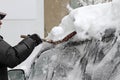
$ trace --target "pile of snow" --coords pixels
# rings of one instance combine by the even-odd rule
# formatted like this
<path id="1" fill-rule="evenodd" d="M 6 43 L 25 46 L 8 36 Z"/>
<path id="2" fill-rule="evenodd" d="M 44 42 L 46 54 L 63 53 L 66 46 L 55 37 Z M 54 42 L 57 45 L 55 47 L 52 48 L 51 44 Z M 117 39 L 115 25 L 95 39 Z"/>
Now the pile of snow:
<path id="1" fill-rule="evenodd" d="M 78 8 L 71 10 L 72 11 L 68 15 L 64 17 L 59 25 L 54 27 L 49 34 L 47 38 L 50 39 L 52 39 L 54 41 L 60 40 L 64 38 L 67 35 L 73 31 L 76 31 L 77 32 L 76 39 L 82 40 L 94 38 L 101 39 L 101 35 L 102 36 L 104 31 L 106 30 L 104 29 L 111 28 L 115 28 L 119 31 L 120 16 L 119 12 L 120 14 L 120 0 L 113 0 L 112 2 L 100 4 L 87 6 Z"/>
<path id="2" fill-rule="evenodd" d="M 119 11 L 120 4 L 119 6 L 120 2 L 119 0 L 113 0 L 113 2 L 106 3 L 94 5 L 87 6 L 79 8 L 72 10 L 71 8 L 71 12 L 62 19 L 61 23 L 53 28 L 47 38 L 55 41 L 63 39 L 65 36 L 74 31 L 78 32 L 77 33 L 77 34 L 74 38 L 74 40 L 84 40 L 86 39 L 97 38 L 90 41 L 80 41 L 84 43 L 82 44 L 76 41 L 75 43 L 71 42 L 67 44 L 63 44 L 56 47 L 53 45 L 45 43 L 48 45 L 43 45 L 41 50 L 39 54 L 40 55 L 36 57 L 35 62 L 31 71 L 31 74 L 29 78 L 31 80 L 36 80 L 40 79 L 45 80 L 58 80 L 56 79 L 63 80 L 99 80 L 108 80 L 106 79 L 115 80 L 119 80 L 119 73 L 117 73 L 117 68 L 115 73 L 114 71 L 117 65 L 118 65 L 120 61 L 119 58 L 119 44 L 120 36 L 116 41 L 116 37 L 110 35 L 110 38 L 105 37 L 107 38 L 105 40 L 110 39 L 110 41 L 99 41 L 103 35 L 104 35 L 104 30 L 106 34 L 107 33 L 105 36 L 109 36 L 109 34 L 115 35 L 113 33 L 119 31 L 120 17 Z M 115 74 L 115 79 L 111 79 L 113 78 Z M 95 40 L 98 39 L 100 39 L 99 40 Z M 107 29 L 108 31 L 105 30 Z M 115 57 L 118 56 L 117 58 Z"/>

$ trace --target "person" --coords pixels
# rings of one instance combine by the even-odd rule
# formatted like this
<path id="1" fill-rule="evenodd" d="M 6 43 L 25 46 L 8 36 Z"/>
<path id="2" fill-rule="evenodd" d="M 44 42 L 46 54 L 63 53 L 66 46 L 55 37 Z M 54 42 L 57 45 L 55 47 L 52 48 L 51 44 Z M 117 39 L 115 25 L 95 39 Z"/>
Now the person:
<path id="1" fill-rule="evenodd" d="M 10 45 L 5 41 L 4 41 L 2 36 L 0 36 L 0 80 L 8 80 L 8 78 L 7 67 L 12 68 L 13 68 L 22 62 L 31 54 L 35 47 L 39 45 L 41 42 L 42 44 L 42 41 L 40 37 L 36 34 L 31 34 L 33 35 L 30 35 L 21 41 L 16 45 L 13 47 Z M 4 13 L 0 12 L 0 25 L 2 25 L 2 24 L 1 20 L 7 15 Z"/>

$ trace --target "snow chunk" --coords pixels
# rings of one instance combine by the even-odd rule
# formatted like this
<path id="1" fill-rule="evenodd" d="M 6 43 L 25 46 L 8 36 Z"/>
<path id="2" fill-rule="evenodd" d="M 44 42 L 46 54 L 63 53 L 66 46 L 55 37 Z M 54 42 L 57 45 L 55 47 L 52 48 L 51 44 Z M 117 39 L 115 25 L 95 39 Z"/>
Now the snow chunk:
<path id="1" fill-rule="evenodd" d="M 120 14 L 117 13 L 120 13 L 120 1 L 118 0 L 113 0 L 112 2 L 100 4 L 87 6 L 82 7 L 71 10 L 71 11 L 68 15 L 63 18 L 61 22 L 58 26 L 58 28 L 54 27 L 50 33 L 52 36 L 51 38 L 50 35 L 47 37 L 55 41 L 57 40 L 61 40 L 62 39 L 67 35 L 73 31 L 76 31 L 77 32 L 77 36 L 76 39 L 83 40 L 87 39 L 96 38 L 100 40 L 101 40 L 102 33 L 104 33 L 105 29 L 112 28 L 117 28 L 115 29 L 119 30 L 120 22 Z M 57 35 L 56 33 L 57 31 Z M 61 30 L 58 30 L 59 29 Z"/>
<path id="2" fill-rule="evenodd" d="M 50 39 L 54 41 L 60 40 L 67 36 L 68 34 L 74 31 L 75 31 L 73 22 L 74 22 L 72 18 L 68 15 L 64 17 L 59 25 L 60 26 L 55 26 L 51 31 L 47 37 L 47 39 Z"/>
<path id="3" fill-rule="evenodd" d="M 63 33 L 64 32 L 62 28 L 63 27 L 54 27 L 51 32 L 53 33 L 51 34 L 55 34 L 53 35 L 57 36 Z"/>
<path id="4" fill-rule="evenodd" d="M 63 35 L 64 31 L 62 27 L 55 27 L 51 31 L 52 36 L 55 36 L 52 38 L 54 41 L 59 40 L 59 38 L 61 38 L 61 35 Z M 56 38 L 57 36 L 58 38 Z M 59 36 L 59 37 L 58 36 Z"/>

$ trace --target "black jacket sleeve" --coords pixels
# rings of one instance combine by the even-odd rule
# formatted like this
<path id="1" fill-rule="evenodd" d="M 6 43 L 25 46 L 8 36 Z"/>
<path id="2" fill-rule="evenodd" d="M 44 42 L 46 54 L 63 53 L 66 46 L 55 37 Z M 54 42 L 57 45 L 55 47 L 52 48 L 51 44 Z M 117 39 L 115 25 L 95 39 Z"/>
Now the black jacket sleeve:
<path id="1" fill-rule="evenodd" d="M 4 65 L 4 66 L 12 68 L 16 66 L 25 60 L 32 52 L 35 47 L 35 43 L 33 39 L 32 41 L 32 39 L 28 37 L 29 38 L 27 38 L 23 40 L 17 45 L 13 47 L 11 46 L 6 42 L 2 39 L 0 37 L 0 64 Z"/>

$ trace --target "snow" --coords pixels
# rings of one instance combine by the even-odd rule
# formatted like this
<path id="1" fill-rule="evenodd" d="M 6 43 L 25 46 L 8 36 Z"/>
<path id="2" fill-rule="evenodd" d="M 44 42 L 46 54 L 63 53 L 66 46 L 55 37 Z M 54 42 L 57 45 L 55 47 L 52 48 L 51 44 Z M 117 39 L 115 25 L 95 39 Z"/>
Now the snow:
<path id="1" fill-rule="evenodd" d="M 51 58 L 52 61 L 56 61 L 57 59 L 57 55 L 53 55 Z"/>
<path id="2" fill-rule="evenodd" d="M 93 37 L 98 39 L 101 40 L 101 36 L 104 35 L 101 33 L 103 33 L 105 29 L 110 28 L 117 28 L 115 29 L 119 30 L 120 14 L 117 13 L 120 13 L 120 9 L 119 11 L 120 5 L 120 1 L 118 0 L 113 0 L 112 2 L 99 4 L 95 5 L 91 5 L 87 6 L 74 9 L 70 9 L 70 13 L 63 18 L 61 22 L 58 26 L 53 28 L 47 38 L 50 39 L 52 39 L 54 41 L 60 40 L 64 38 L 67 35 L 73 31 L 76 31 L 77 33 L 76 39 L 82 40 L 89 39 L 93 38 Z M 51 34 L 52 36 L 52 37 L 50 36 Z M 57 35 L 56 33 L 57 31 Z"/>
<path id="3" fill-rule="evenodd" d="M 60 36 L 63 35 L 64 31 L 62 27 L 54 27 L 51 31 L 51 36 Z M 55 37 L 51 38 L 55 40 L 56 38 Z M 58 37 L 58 38 L 59 38 L 60 37 Z"/>
<path id="4" fill-rule="evenodd" d="M 104 31 L 109 28 L 115 28 L 119 33 L 120 29 L 120 13 L 120 0 L 113 0 L 112 2 L 99 4 L 95 5 L 91 5 L 74 9 L 70 8 L 69 4 L 68 6 L 70 13 L 64 17 L 59 25 L 54 27 L 51 31 L 47 37 L 47 39 L 49 39 L 55 41 L 63 39 L 65 36 L 74 31 L 78 32 L 77 33 L 73 40 L 82 40 L 94 38 L 101 40 L 101 38 L 104 34 Z M 97 69 L 101 69 L 101 66 L 103 66 L 113 58 L 114 54 L 111 53 L 115 53 L 117 44 L 116 44 L 112 50 L 106 55 L 99 65 L 92 65 L 92 63 L 88 64 L 86 70 L 89 72 L 87 73 L 92 73 L 94 69 L 97 71 Z M 41 62 L 39 62 L 37 63 L 39 64 L 41 63 L 41 65 L 39 66 L 44 66 L 44 68 L 42 70 L 44 74 L 48 74 L 48 80 L 50 76 L 51 77 L 52 74 L 50 72 L 53 72 L 53 66 L 56 66 L 56 64 L 54 64 L 57 60 L 59 57 L 56 55 L 54 55 L 50 58 L 50 61 L 52 61 L 51 65 L 45 64 L 45 67 L 42 62 L 40 59 Z M 82 80 L 81 77 L 81 73 L 79 63 L 77 63 L 74 67 L 73 71 L 66 76 L 66 80 Z M 45 47 L 46 49 L 51 47 L 51 45 L 45 45 L 41 47 L 44 49 Z M 81 51 L 81 55 L 84 55 L 83 48 L 81 47 L 78 49 Z M 58 52 L 60 55 L 59 51 L 54 52 L 53 50 L 48 56 L 52 55 L 52 54 L 56 54 Z M 36 73 L 37 74 L 35 77 L 40 77 L 38 75 L 36 71 Z M 26 70 L 28 68 L 24 67 L 22 67 Z M 50 73 L 47 73 L 47 68 L 49 68 L 48 72 Z M 118 80 L 119 76 L 115 79 Z M 42 67 L 34 67 L 36 68 L 40 68 Z M 98 75 L 100 74 L 93 73 L 94 74 Z M 120 35 L 118 34 L 116 33 L 116 35 Z M 70 56 L 68 55 L 67 55 L 68 57 Z M 107 65 L 106 69 L 108 67 Z M 98 71 L 103 71 L 101 70 L 100 70 Z M 120 38 L 118 41 L 119 42 Z M 69 64 L 68 62 L 67 64 Z M 34 80 L 36 80 L 35 78 Z"/>

